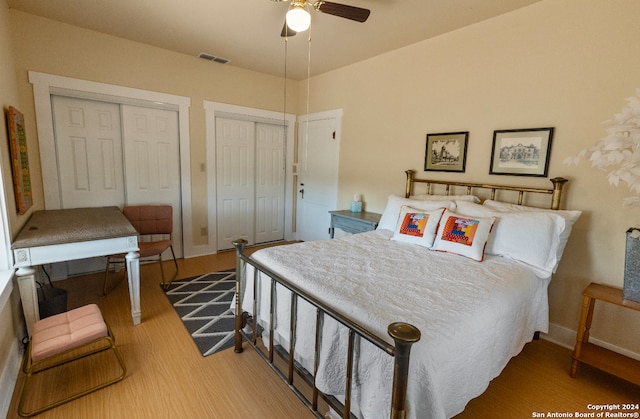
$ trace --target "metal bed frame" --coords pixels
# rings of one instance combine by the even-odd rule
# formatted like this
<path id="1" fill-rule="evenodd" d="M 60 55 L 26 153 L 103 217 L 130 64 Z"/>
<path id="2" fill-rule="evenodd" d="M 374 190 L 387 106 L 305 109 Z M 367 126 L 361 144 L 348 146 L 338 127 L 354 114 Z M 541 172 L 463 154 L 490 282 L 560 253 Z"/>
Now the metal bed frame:
<path id="1" fill-rule="evenodd" d="M 243 238 L 233 242 L 236 252 L 235 349 L 236 354 L 243 352 L 243 340 L 249 343 L 311 411 L 319 418 L 325 417 L 318 410 L 320 397 L 346 419 L 354 417 L 351 413 L 351 392 L 354 346 L 356 336 L 365 339 L 394 358 L 394 365 L 390 419 L 406 419 L 406 400 L 410 355 L 412 344 L 420 340 L 421 335 L 419 330 L 411 324 L 402 322 L 393 323 L 388 326 L 388 333 L 395 343 L 391 346 L 384 337 L 378 336 L 340 313 L 262 264 L 245 255 L 244 250 L 247 243 Z M 322 324 L 327 314 L 348 329 L 347 370 L 344 404 L 332 396 L 321 393 L 314 385 L 318 369 L 320 347 L 322 343 Z M 521 187 L 463 182 L 455 182 L 421 179 L 415 179 L 415 170 L 406 170 L 406 197 L 411 196 L 415 183 L 427 183 L 427 193 L 432 193 L 432 185 L 445 185 L 446 195 L 450 195 L 455 187 L 466 187 L 466 194 L 472 194 L 476 189 L 490 190 L 490 199 L 495 199 L 496 191 L 514 191 L 518 193 L 518 204 L 522 206 L 524 193 L 551 194 L 551 209 L 560 210 L 563 187 L 568 180 L 564 178 L 549 179 L 553 185 L 552 189 L 543 188 Z M 246 265 L 254 266 L 254 290 L 253 313 L 257 313 L 257 277 L 262 272 L 270 278 L 271 296 L 269 327 L 269 344 L 266 350 L 258 344 L 258 333 L 257 315 L 253 316 L 250 334 L 244 330 L 248 322 L 248 314 L 242 310 L 242 295 Z M 316 326 L 314 372 L 307 371 L 293 359 L 294 347 L 296 339 L 296 322 L 297 302 L 300 297 L 316 308 Z M 289 348 L 283 348 L 274 344 L 273 337 L 276 283 L 288 289 L 291 293 L 291 314 Z M 297 375 L 311 388 L 311 397 L 306 396 L 294 380 Z M 276 365 L 275 353 L 287 363 L 286 372 Z"/>

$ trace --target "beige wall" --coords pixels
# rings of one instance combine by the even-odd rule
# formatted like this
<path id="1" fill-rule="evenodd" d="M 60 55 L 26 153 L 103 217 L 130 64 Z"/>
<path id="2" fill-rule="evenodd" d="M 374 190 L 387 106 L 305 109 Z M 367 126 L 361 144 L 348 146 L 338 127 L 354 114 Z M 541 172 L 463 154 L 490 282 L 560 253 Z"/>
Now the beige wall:
<path id="1" fill-rule="evenodd" d="M 15 199 L 12 188 L 12 180 L 9 149 L 7 136 L 5 112 L 9 106 L 13 106 L 20 110 L 24 108 L 19 96 L 15 78 L 15 70 L 9 20 L 9 13 L 5 3 L 0 1 L 0 104 L 2 108 L 2 127 L 0 131 L 0 164 L 6 190 L 5 198 L 7 203 L 7 212 L 12 226 L 16 226 L 27 216 L 17 217 Z M 18 342 L 26 333 L 25 329 L 21 327 L 22 319 L 20 311 L 18 288 L 14 287 L 9 302 L 0 308 L 0 374 L 10 374 L 15 366 Z M 8 377 L 2 376 L 3 384 L 12 380 Z M 6 401 L 4 394 L 0 398 L 0 402 Z M 0 404 L 0 411 L 5 407 Z M 11 228 L 14 232 L 17 228 Z"/>
<path id="2" fill-rule="evenodd" d="M 28 70 L 188 97 L 191 99 L 190 119 L 191 155 L 192 214 L 194 246 L 206 244 L 206 238 L 200 235 L 200 226 L 207 226 L 207 205 L 206 174 L 200 171 L 201 163 L 205 163 L 205 113 L 203 104 L 205 100 L 279 112 L 283 112 L 283 79 L 237 68 L 231 64 L 223 65 L 125 40 L 12 10 L 10 15 L 15 42 L 18 85 L 21 98 L 28 105 L 24 111 L 26 121 L 35 132 L 32 86 L 28 83 Z M 33 181 L 36 192 L 36 204 L 43 208 L 42 181 L 38 166 Z M 30 135 L 29 140 L 30 159 L 36 167 L 40 161 L 36 135 Z M 298 82 L 291 82 L 288 89 L 287 110 L 296 108 Z"/>
<path id="3" fill-rule="evenodd" d="M 562 328 L 576 330 L 583 288 L 591 281 L 623 286 L 625 232 L 629 226 L 640 226 L 640 209 L 622 208 L 622 200 L 628 193 L 626 186 L 610 187 L 604 175 L 586 163 L 570 167 L 562 163 L 565 158 L 592 144 L 606 134 L 602 123 L 619 111 L 640 84 L 640 24 L 640 2 L 633 0 L 546 0 L 529 7 L 320 76 L 312 78 L 310 100 L 312 112 L 336 108 L 344 108 L 340 161 L 339 202 L 345 208 L 354 193 L 362 193 L 367 209 L 382 212 L 388 193 L 403 193 L 405 169 L 412 169 L 434 178 L 501 183 L 522 183 L 549 188 L 552 183 L 540 178 L 488 175 L 493 133 L 496 129 L 555 127 L 549 172 L 550 177 L 563 176 L 570 179 L 565 207 L 582 210 L 583 214 L 575 228 L 558 271 L 550 285 L 551 321 Z M 451 174 L 422 171 L 426 133 L 470 131 L 466 174 Z M 640 354 L 640 334 L 640 317 L 637 313 L 605 306 L 597 308 L 592 335 Z M 300 89 L 300 103 L 305 102 L 306 89 Z"/>
<path id="4" fill-rule="evenodd" d="M 565 206 L 583 211 L 565 253 L 565 257 L 550 287 L 551 320 L 561 332 L 570 332 L 577 326 L 581 291 L 591 280 L 622 286 L 625 234 L 627 227 L 640 224 L 640 211 L 622 208 L 621 201 L 627 194 L 626 187 L 611 188 L 602 174 L 591 169 L 586 162 L 574 168 L 562 164 L 564 158 L 595 142 L 605 134 L 601 121 L 609 119 L 640 86 L 640 27 L 637 23 L 640 5 L 636 0 L 545 0 L 532 6 L 311 79 L 310 112 L 344 109 L 340 168 L 339 201 L 344 208 L 354 193 L 362 193 L 368 209 L 382 211 L 387 194 L 403 192 L 404 170 L 411 168 L 422 172 L 426 133 L 470 130 L 466 174 L 429 173 L 432 177 L 503 183 L 524 183 L 537 186 L 550 185 L 545 179 L 488 175 L 493 129 L 555 126 L 549 175 L 570 178 Z M 9 14 L 15 42 L 15 61 L 18 83 L 17 103 L 21 103 L 28 123 L 30 158 L 37 173 L 38 158 L 31 91 L 26 72 L 31 70 L 186 96 L 193 100 L 190 118 L 194 230 L 207 220 L 205 176 L 197 170 L 205 155 L 203 99 L 278 111 L 282 110 L 282 79 L 208 62 L 43 19 L 12 10 Z M 628 332 L 640 328 L 640 315 L 605 306 L 595 315 L 593 336 L 640 354 L 640 335 Z M 301 114 L 306 112 L 305 89 L 292 82 L 288 103 Z M 42 181 L 34 178 L 37 207 L 42 207 Z"/>

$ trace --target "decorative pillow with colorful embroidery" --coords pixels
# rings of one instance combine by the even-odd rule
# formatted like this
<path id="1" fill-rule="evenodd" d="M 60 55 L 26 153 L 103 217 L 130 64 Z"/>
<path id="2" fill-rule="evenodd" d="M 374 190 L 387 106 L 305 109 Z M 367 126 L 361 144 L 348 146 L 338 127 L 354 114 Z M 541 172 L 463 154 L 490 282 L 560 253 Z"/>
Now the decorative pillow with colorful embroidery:
<path id="1" fill-rule="evenodd" d="M 495 221 L 495 217 L 486 217 L 488 218 L 460 215 L 448 210 L 446 210 L 442 216 L 433 247 L 435 250 L 448 252 L 458 254 L 479 261 L 484 260 L 484 250 L 493 225 Z"/>
<path id="2" fill-rule="evenodd" d="M 410 243 L 430 248 L 432 247 L 441 216 L 445 208 L 440 208 L 429 211 L 418 209 L 408 206 L 401 206 L 400 215 L 393 235 L 391 239 L 395 241 Z"/>
<path id="3" fill-rule="evenodd" d="M 401 207 L 405 205 L 424 211 L 429 211 L 444 207 L 450 209 L 455 209 L 455 204 L 452 200 L 438 201 L 427 201 L 417 200 L 410 198 L 406 198 L 395 195 L 389 195 L 386 206 L 379 222 L 377 229 L 386 229 L 394 232 L 399 219 Z"/>

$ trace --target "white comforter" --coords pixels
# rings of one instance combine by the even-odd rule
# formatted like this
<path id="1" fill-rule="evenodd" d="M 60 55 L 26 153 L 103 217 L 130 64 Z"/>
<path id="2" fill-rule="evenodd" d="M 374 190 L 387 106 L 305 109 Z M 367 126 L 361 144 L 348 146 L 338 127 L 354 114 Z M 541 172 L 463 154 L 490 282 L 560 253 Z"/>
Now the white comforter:
<path id="1" fill-rule="evenodd" d="M 252 257 L 392 343 L 386 331 L 390 323 L 400 321 L 411 323 L 420 329 L 423 338 L 412 347 L 407 401 L 409 418 L 440 418 L 451 417 L 462 411 L 469 400 L 483 393 L 490 381 L 500 373 L 511 357 L 519 353 L 526 342 L 530 341 L 535 331 L 548 332 L 547 288 L 550 278 L 541 278 L 524 265 L 501 257 L 487 256 L 484 262 L 477 262 L 460 256 L 432 251 L 422 247 L 390 241 L 390 231 L 379 230 L 338 239 L 301 243 L 264 249 L 254 253 Z M 393 361 L 390 356 L 363 340 L 356 348 L 354 384 L 351 407 L 361 418 L 389 418 Z M 318 386 L 321 391 L 340 396 L 345 388 L 346 333 L 332 321 L 325 320 Z M 308 303 L 299 300 L 295 356 L 309 371 L 313 371 L 315 312 Z M 277 293 L 278 309 L 274 336 L 284 347 L 288 347 L 290 298 L 287 291 L 280 286 Z M 268 331 L 269 287 L 264 285 L 259 295 L 260 321 Z M 253 309 L 253 275 L 249 266 L 243 309 L 251 313 Z"/>

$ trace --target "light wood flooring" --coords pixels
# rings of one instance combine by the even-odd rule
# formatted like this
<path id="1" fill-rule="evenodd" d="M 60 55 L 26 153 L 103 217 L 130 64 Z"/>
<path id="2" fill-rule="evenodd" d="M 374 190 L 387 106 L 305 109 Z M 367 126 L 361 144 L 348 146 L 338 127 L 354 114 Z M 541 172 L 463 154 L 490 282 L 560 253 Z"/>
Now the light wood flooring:
<path id="1" fill-rule="evenodd" d="M 203 358 L 165 296 L 159 284 L 159 267 L 155 264 L 141 267 L 141 296 L 142 324 L 133 327 L 126 281 L 122 281 L 106 296 L 102 295 L 102 274 L 93 274 L 57 282 L 56 285 L 69 290 L 69 309 L 92 302 L 98 304 L 111 327 L 127 364 L 128 372 L 123 381 L 37 416 L 44 419 L 55 418 L 214 418 L 234 419 L 309 418 L 314 417 L 251 348 L 238 355 L 231 349 Z M 458 418 L 532 418 L 535 412 L 547 413 L 562 412 L 590 412 L 588 404 L 640 403 L 640 388 L 586 366 L 580 366 L 576 379 L 569 378 L 571 351 L 541 339 L 527 345 L 520 355 L 514 358 L 499 377 L 493 380 L 485 393 L 472 401 Z M 235 267 L 234 252 L 222 252 L 217 255 L 179 260 L 179 278 Z M 63 371 L 63 376 L 48 377 L 55 380 L 53 385 L 37 384 L 35 402 L 53 394 L 70 382 L 86 374 L 87 366 Z M 24 377 L 20 372 L 8 417 L 17 418 L 17 402 Z M 104 359 L 95 368 L 109 369 L 109 359 Z M 166 263 L 164 272 L 173 273 L 173 263 Z"/>

